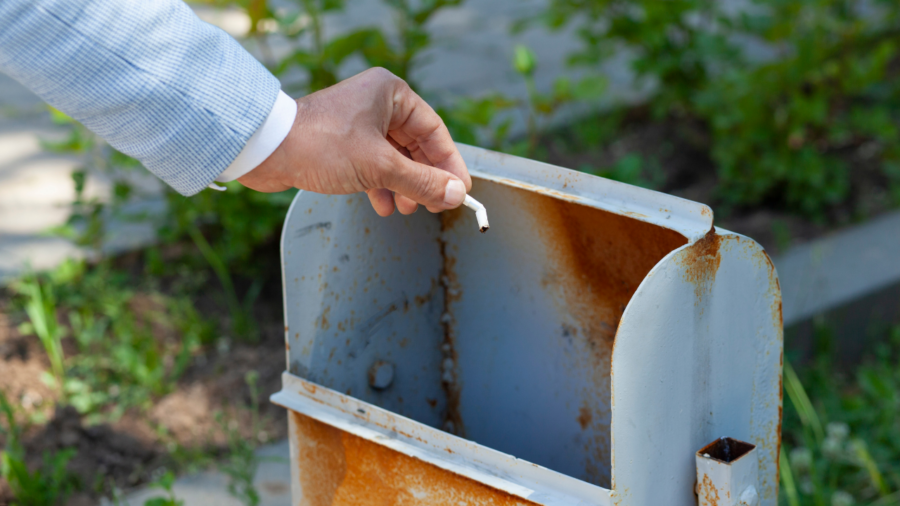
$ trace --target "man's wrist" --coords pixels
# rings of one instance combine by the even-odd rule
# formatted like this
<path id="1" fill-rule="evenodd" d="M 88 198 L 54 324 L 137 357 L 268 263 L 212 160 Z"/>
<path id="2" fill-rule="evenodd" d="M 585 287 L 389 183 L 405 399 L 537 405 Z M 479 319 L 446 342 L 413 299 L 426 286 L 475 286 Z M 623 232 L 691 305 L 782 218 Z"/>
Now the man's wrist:
<path id="1" fill-rule="evenodd" d="M 291 131 L 297 112 L 297 103 L 281 90 L 278 96 L 267 118 L 247 142 L 242 150 L 235 159 L 214 181 L 219 182 L 229 182 L 237 179 L 245 175 L 264 162 L 280 145 Z"/>

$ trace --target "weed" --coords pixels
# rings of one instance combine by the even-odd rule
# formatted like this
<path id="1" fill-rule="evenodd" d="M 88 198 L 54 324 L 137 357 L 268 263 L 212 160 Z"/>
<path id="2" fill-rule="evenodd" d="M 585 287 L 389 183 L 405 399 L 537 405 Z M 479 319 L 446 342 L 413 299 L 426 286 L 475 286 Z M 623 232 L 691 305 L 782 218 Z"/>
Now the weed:
<path id="1" fill-rule="evenodd" d="M 360 49 L 369 66 L 383 66 L 402 79 L 406 80 L 414 90 L 421 91 L 414 78 L 413 71 L 421 53 L 431 45 L 431 37 L 425 25 L 438 13 L 444 9 L 461 5 L 466 0 L 383 0 L 394 12 L 396 29 L 398 36 L 396 45 L 389 44 L 390 38 L 377 29 L 368 29 L 368 37 Z"/>
<path id="2" fill-rule="evenodd" d="M 74 477 L 67 471 L 66 466 L 75 453 L 75 449 L 69 449 L 54 453 L 44 454 L 43 465 L 40 469 L 30 472 L 25 464 L 23 456 L 17 456 L 8 451 L 4 451 L 0 458 L 0 472 L 7 481 L 15 497 L 13 505 L 30 506 L 54 506 L 65 499 L 74 489 L 77 483 Z"/>
<path id="3" fill-rule="evenodd" d="M 67 469 L 68 463 L 75 454 L 75 449 L 69 449 L 58 452 L 43 454 L 43 466 L 31 472 L 25 462 L 25 454 L 21 439 L 21 430 L 16 422 L 14 409 L 4 394 L 0 391 L 0 411 L 6 419 L 7 428 L 0 431 L 6 440 L 6 447 L 0 454 L 0 474 L 7 482 L 15 498 L 12 504 L 20 506 L 53 506 L 65 500 L 78 485 L 77 479 Z"/>
<path id="4" fill-rule="evenodd" d="M 118 418 L 130 406 L 148 407 L 151 398 L 167 393 L 179 375 L 184 371 L 193 352 L 200 343 L 208 339 L 208 328 L 189 304 L 179 304 L 159 294 L 138 294 L 128 287 L 130 279 L 103 263 L 89 270 L 81 261 L 68 261 L 49 273 L 32 275 L 16 285 L 23 306 L 30 320 L 22 330 L 34 330 L 44 344 L 64 400 L 83 414 L 96 414 L 90 421 L 96 421 L 101 412 L 111 419 Z M 78 352 L 63 362 L 60 338 L 66 333 L 56 318 L 56 312 L 68 314 L 69 327 Z M 139 313 L 132 310 L 137 306 L 143 307 Z"/>
<path id="5" fill-rule="evenodd" d="M 589 167 L 581 169 L 586 172 L 592 172 L 602 177 L 629 184 L 653 189 L 661 186 L 664 176 L 658 163 L 655 159 L 650 158 L 646 158 L 639 154 L 631 153 L 620 158 L 610 167 L 605 169 L 595 170 Z"/>
<path id="6" fill-rule="evenodd" d="M 693 113 L 693 94 L 705 87 L 717 68 L 735 59 L 737 52 L 729 42 L 726 31 L 731 22 L 719 11 L 720 2 L 712 0 L 676 0 L 661 2 L 653 0 L 552 0 L 546 11 L 537 17 L 549 28 L 558 29 L 568 25 L 574 25 L 582 42 L 582 48 L 570 56 L 570 63 L 589 68 L 595 68 L 625 46 L 634 54 L 631 65 L 638 79 L 645 88 L 652 88 L 651 105 L 657 118 L 672 114 L 680 115 Z"/>
<path id="7" fill-rule="evenodd" d="M 241 435 L 240 431 L 224 421 L 224 416 L 220 412 L 217 417 L 220 424 L 227 434 L 229 451 L 227 459 L 218 468 L 229 477 L 228 492 L 247 506 L 257 506 L 261 500 L 253 483 L 258 467 L 262 460 L 255 452 L 256 446 L 252 439 L 260 433 L 259 410 L 258 372 L 250 370 L 245 377 L 245 381 L 251 394 L 251 404 L 246 408 L 251 417 L 251 432 L 253 436 L 249 440 Z"/>
<path id="8" fill-rule="evenodd" d="M 840 0 L 817 0 L 805 1 L 761 0 L 754 15 L 745 14 L 741 32 L 781 50 L 776 59 L 762 64 L 731 68 L 696 95 L 697 109 L 707 120 L 713 134 L 712 157 L 717 162 L 721 181 L 720 195 L 728 204 L 753 205 L 776 196 L 784 205 L 813 218 L 822 219 L 826 208 L 844 201 L 850 189 L 851 154 L 870 157 L 896 185 L 891 169 L 900 159 L 898 119 L 900 115 L 900 79 L 894 66 L 900 55 L 896 28 L 900 15 L 900 6 L 893 2 L 875 2 L 879 15 L 868 14 L 857 3 Z"/>
<path id="9" fill-rule="evenodd" d="M 816 360 L 802 371 L 797 371 L 786 361 L 784 374 L 786 399 L 781 466 L 782 495 L 790 506 L 866 503 L 882 505 L 896 504 L 900 498 L 900 468 L 898 464 L 900 429 L 896 422 L 900 404 L 900 376 L 894 367 L 900 355 L 900 327 L 894 327 L 888 334 L 888 340 L 877 347 L 874 359 L 859 367 L 851 379 L 835 373 L 827 344 L 820 344 Z M 829 340 L 827 329 L 819 328 L 817 340 Z"/>
<path id="10" fill-rule="evenodd" d="M 252 307 L 262 287 L 259 281 L 254 282 L 247 294 L 243 303 L 239 299 L 232 280 L 231 274 L 220 257 L 198 229 L 194 226 L 188 232 L 191 238 L 218 278 L 225 292 L 225 296 L 232 320 L 232 328 L 236 337 L 250 342 L 258 340 L 258 330 L 252 315 Z"/>
<path id="11" fill-rule="evenodd" d="M 12 286 L 15 292 L 25 298 L 24 307 L 30 321 L 19 328 L 20 332 L 25 335 L 36 334 L 45 350 L 50 363 L 55 385 L 60 389 L 63 385 L 65 372 L 64 365 L 64 356 L 61 343 L 61 339 L 65 332 L 58 322 L 56 312 L 56 303 L 52 291 L 41 283 L 35 274 L 30 274 Z"/>
<path id="12" fill-rule="evenodd" d="M 173 488 L 175 477 L 171 471 L 166 471 L 156 480 L 150 484 L 150 488 L 157 488 L 162 490 L 167 494 L 163 497 L 157 497 L 146 500 L 143 506 L 183 506 L 183 501 L 177 499 L 174 493 Z"/>
<path id="13" fill-rule="evenodd" d="M 600 97 L 606 86 L 606 79 L 598 75 L 588 75 L 574 82 L 566 76 L 557 78 L 550 92 L 540 92 L 533 77 L 538 65 L 537 56 L 526 46 L 519 44 L 514 49 L 511 66 L 523 80 L 527 91 L 527 98 L 522 101 L 512 99 L 500 93 L 493 93 L 479 99 L 461 98 L 453 106 L 440 108 L 436 111 L 441 115 L 455 139 L 463 143 L 480 144 L 512 154 L 534 158 L 545 157 L 539 151 L 539 142 L 546 127 L 563 106 L 579 101 L 590 102 Z M 509 134 L 513 119 L 512 114 L 517 108 L 527 120 L 524 139 L 511 141 Z"/>

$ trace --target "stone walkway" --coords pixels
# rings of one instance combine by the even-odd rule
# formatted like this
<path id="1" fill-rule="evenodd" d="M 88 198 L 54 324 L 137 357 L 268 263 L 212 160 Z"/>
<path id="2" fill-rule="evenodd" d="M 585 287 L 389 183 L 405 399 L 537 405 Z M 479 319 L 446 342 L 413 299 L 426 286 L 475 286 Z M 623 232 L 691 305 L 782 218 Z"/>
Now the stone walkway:
<path id="1" fill-rule="evenodd" d="M 256 453 L 261 461 L 253 484 L 260 495 L 260 506 L 291 506 L 290 483 L 289 446 L 286 440 L 259 448 Z M 179 478 L 173 487 L 173 492 L 178 499 L 184 501 L 184 506 L 243 506 L 239 500 L 228 493 L 228 477 L 216 471 L 207 471 Z M 165 494 L 158 489 L 143 489 L 127 496 L 125 506 L 143 506 L 146 500 Z M 113 506 L 110 501 L 102 501 L 100 506 Z"/>

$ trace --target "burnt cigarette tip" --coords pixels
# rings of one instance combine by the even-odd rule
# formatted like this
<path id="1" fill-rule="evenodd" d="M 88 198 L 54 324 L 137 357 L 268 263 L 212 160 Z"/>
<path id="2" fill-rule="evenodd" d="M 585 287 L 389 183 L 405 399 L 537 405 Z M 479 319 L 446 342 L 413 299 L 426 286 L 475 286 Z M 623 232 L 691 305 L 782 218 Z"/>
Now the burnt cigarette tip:
<path id="1" fill-rule="evenodd" d="M 480 228 L 480 232 L 483 233 L 485 233 L 489 228 L 489 226 L 484 226 Z"/>
<path id="2" fill-rule="evenodd" d="M 467 207 L 475 211 L 477 221 L 479 226 L 479 230 L 483 233 L 489 228 L 487 213 L 485 207 L 479 202 L 467 194 L 463 203 Z"/>

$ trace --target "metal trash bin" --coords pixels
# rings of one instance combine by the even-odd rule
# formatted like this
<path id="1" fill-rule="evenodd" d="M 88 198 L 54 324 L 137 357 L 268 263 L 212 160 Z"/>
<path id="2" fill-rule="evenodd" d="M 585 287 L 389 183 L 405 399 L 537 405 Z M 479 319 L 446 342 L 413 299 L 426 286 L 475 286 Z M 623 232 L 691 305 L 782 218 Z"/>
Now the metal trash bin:
<path id="1" fill-rule="evenodd" d="M 291 206 L 281 238 L 288 362 L 281 389 L 271 400 L 289 410 L 294 505 L 426 504 L 431 505 L 695 505 L 695 451 L 722 435 L 750 442 L 757 447 L 759 504 L 777 504 L 777 466 L 780 443 L 782 342 L 781 295 L 775 269 L 763 249 L 749 238 L 713 226 L 712 212 L 706 205 L 541 163 L 462 145 L 460 149 L 474 179 L 473 196 L 488 207 L 492 228 L 481 235 L 470 211 L 460 209 L 435 215 L 422 211 L 410 216 L 377 217 L 364 195 L 328 196 L 301 191 Z"/>

